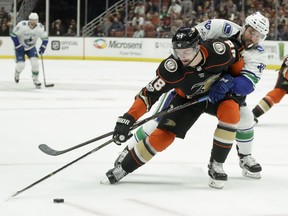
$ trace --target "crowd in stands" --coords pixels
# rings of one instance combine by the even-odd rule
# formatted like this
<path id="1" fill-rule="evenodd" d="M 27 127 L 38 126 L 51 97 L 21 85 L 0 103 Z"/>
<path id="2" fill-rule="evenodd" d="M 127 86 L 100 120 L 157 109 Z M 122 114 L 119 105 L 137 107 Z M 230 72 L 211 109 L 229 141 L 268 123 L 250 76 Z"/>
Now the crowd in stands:
<path id="1" fill-rule="evenodd" d="M 126 17 L 126 6 L 119 4 L 114 13 L 106 14 L 95 28 L 92 36 L 105 37 L 146 37 L 171 38 L 172 36 L 180 26 L 193 26 L 208 19 L 215 18 L 220 18 L 230 20 L 242 26 L 246 16 L 256 11 L 259 11 L 270 20 L 270 30 L 267 40 L 284 40 L 288 41 L 288 0 L 209 0 L 205 1 L 201 0 L 141 0 L 134 4 L 133 1 L 128 1 L 128 8 Z M 59 18 L 51 22 L 49 32 L 49 36 L 76 36 L 77 28 L 75 19 L 71 19 L 70 23 L 64 25 Z M 6 12 L 4 7 L 1 7 L 0 14 L 0 36 L 8 36 L 12 25 L 12 20 L 10 15 Z M 245 5 L 241 4 L 245 1 Z"/>
<path id="2" fill-rule="evenodd" d="M 242 26 L 246 16 L 256 11 L 260 11 L 264 15 L 270 20 L 270 31 L 267 39 L 274 40 L 288 40 L 288 0 L 211 0 L 207 1 L 199 0 L 147 0 L 145 1 L 139 1 L 136 5 L 130 4 L 128 6 L 128 14 L 126 18 L 124 8 L 126 7 L 121 6 L 112 14 L 107 14 L 95 29 L 94 36 L 121 37 L 125 36 L 130 37 L 149 37 L 170 38 L 180 26 L 193 26 L 208 19 L 215 18 L 220 18 L 230 20 Z M 245 5 L 241 4 L 245 1 Z"/>

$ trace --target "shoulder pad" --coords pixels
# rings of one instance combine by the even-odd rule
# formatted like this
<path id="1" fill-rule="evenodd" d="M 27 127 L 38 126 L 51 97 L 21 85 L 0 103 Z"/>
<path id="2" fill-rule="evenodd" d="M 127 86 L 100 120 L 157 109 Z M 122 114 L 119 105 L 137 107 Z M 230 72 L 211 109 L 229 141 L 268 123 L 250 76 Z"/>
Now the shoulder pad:
<path id="1" fill-rule="evenodd" d="M 159 76 L 163 79 L 169 82 L 174 82 L 178 80 L 179 78 L 179 66 L 180 66 L 178 61 L 172 57 L 170 57 L 162 61 L 158 69 L 158 76 Z"/>
<path id="2" fill-rule="evenodd" d="M 232 34 L 233 30 L 233 29 L 232 25 L 227 22 L 225 22 L 223 26 L 222 32 L 224 33 L 222 34 L 228 35 L 228 36 Z"/>
<path id="3" fill-rule="evenodd" d="M 220 55 L 224 54 L 226 52 L 226 48 L 225 44 L 221 41 L 220 40 L 218 41 L 214 41 L 212 45 L 215 52 Z"/>
<path id="4" fill-rule="evenodd" d="M 178 68 L 178 65 L 175 59 L 171 58 L 169 58 L 165 60 L 163 64 L 164 68 L 169 72 L 171 73 L 175 72 Z"/>

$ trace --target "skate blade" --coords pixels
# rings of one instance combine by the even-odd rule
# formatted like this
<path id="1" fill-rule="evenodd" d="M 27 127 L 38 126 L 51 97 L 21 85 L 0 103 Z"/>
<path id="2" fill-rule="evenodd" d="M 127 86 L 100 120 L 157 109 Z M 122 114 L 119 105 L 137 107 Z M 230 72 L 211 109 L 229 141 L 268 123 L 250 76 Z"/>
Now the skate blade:
<path id="1" fill-rule="evenodd" d="M 107 176 L 104 177 L 104 178 L 100 180 L 100 184 L 107 185 L 111 185 L 111 184 Z"/>
<path id="2" fill-rule="evenodd" d="M 224 187 L 225 183 L 225 181 L 217 180 L 213 179 L 210 177 L 209 181 L 209 185 L 210 187 L 218 189 L 222 189 Z"/>
<path id="3" fill-rule="evenodd" d="M 39 84 L 34 84 L 36 89 L 41 89 L 41 83 Z"/>
<path id="4" fill-rule="evenodd" d="M 242 169 L 242 175 L 245 177 L 257 179 L 260 179 L 261 177 L 261 172 L 254 172 L 256 173 L 251 172 L 246 169 Z"/>

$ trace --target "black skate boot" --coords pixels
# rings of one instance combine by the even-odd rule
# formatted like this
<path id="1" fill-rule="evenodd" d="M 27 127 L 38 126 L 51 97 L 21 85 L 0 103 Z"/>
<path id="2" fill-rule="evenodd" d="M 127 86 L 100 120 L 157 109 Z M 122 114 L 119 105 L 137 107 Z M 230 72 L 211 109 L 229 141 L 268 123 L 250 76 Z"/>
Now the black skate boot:
<path id="1" fill-rule="evenodd" d="M 124 171 L 121 165 L 117 165 L 117 166 L 107 171 L 106 176 L 108 178 L 103 180 L 100 182 L 104 184 L 107 183 L 107 179 L 108 180 L 110 184 L 114 184 L 118 182 L 124 177 L 128 174 L 125 170 Z"/>
<path id="2" fill-rule="evenodd" d="M 221 189 L 224 187 L 225 181 L 227 181 L 228 177 L 224 170 L 223 169 L 223 163 L 219 163 L 214 160 L 212 161 L 214 162 L 210 162 L 208 166 L 208 175 L 210 176 L 209 185 L 209 186 L 214 188 Z"/>
<path id="3" fill-rule="evenodd" d="M 115 161 L 114 163 L 114 167 L 118 166 L 116 165 L 121 165 L 123 160 L 128 153 L 129 152 L 128 147 L 127 145 L 119 155 Z"/>

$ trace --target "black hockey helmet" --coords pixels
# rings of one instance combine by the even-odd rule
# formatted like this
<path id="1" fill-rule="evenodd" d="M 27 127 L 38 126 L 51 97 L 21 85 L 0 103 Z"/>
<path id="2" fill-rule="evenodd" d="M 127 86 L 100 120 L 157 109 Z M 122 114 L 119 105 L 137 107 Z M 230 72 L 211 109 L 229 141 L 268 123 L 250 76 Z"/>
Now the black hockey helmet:
<path id="1" fill-rule="evenodd" d="M 172 45 L 173 49 L 181 49 L 192 48 L 196 47 L 199 43 L 201 38 L 197 29 L 193 27 L 192 28 L 188 27 L 180 27 L 176 32 L 172 39 Z"/>

